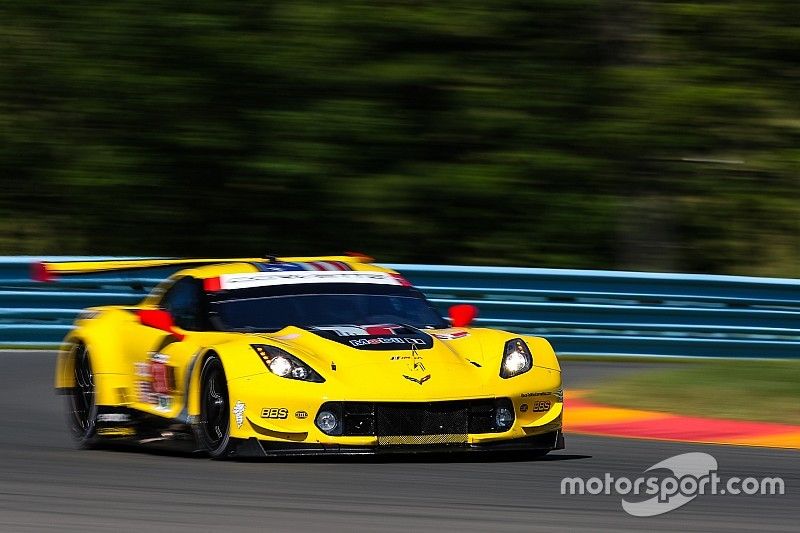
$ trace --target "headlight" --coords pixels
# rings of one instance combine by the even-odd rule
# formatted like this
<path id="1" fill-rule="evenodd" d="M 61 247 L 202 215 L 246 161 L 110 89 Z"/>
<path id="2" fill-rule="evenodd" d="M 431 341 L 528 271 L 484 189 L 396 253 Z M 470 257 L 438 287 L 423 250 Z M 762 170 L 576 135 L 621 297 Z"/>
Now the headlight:
<path id="1" fill-rule="evenodd" d="M 338 420 L 334 413 L 327 411 L 320 411 L 315 420 L 316 424 L 321 430 L 327 434 L 333 434 L 338 425 Z"/>
<path id="2" fill-rule="evenodd" d="M 513 411 L 506 407 L 498 407 L 496 411 L 495 418 L 496 427 L 502 430 L 506 430 L 510 428 L 514 421 L 514 415 Z"/>
<path id="3" fill-rule="evenodd" d="M 315 424 L 324 434 L 338 436 L 343 434 L 343 425 L 344 419 L 342 409 L 342 404 L 338 402 L 326 402 L 320 406 L 320 409 L 315 418 Z"/>
<path id="4" fill-rule="evenodd" d="M 325 381 L 324 378 L 299 359 L 280 348 L 268 345 L 255 345 L 250 345 L 256 352 L 270 371 L 277 376 L 304 381 L 315 382 L 320 383 Z"/>
<path id="5" fill-rule="evenodd" d="M 533 365 L 533 358 L 529 349 L 522 339 L 516 338 L 506 342 L 500 370 L 500 377 L 507 379 L 522 374 L 530 370 Z"/>
<path id="6" fill-rule="evenodd" d="M 281 377 L 285 377 L 290 374 L 292 368 L 292 364 L 290 360 L 286 357 L 279 355 L 271 359 L 268 364 L 268 368 L 275 374 Z"/>

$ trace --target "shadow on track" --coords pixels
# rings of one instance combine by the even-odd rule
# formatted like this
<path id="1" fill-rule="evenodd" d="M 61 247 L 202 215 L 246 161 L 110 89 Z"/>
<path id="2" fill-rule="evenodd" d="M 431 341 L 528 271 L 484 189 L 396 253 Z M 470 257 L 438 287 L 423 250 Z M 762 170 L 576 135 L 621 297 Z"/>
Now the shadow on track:
<path id="1" fill-rule="evenodd" d="M 406 453 L 391 453 L 383 455 L 321 455 L 274 457 L 235 457 L 219 460 L 240 463 L 296 463 L 365 464 L 420 463 L 427 464 L 462 463 L 466 464 L 475 463 L 545 462 L 568 461 L 593 458 L 591 455 L 573 454 L 552 452 L 543 456 L 528 452 L 465 452 L 461 451 L 416 453 L 412 452 Z M 183 450 L 168 447 L 146 446 L 120 442 L 118 443 L 101 443 L 93 451 L 152 455 L 170 457 L 210 460 L 204 452 Z M 82 453 L 77 448 L 75 453 Z"/>

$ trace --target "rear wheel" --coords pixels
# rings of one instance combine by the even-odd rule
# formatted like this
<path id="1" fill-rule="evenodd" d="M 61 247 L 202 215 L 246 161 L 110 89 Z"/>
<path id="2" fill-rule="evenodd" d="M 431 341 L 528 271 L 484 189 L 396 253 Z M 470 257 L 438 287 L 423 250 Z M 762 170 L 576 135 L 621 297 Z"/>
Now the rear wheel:
<path id="1" fill-rule="evenodd" d="M 67 420 L 70 431 L 77 445 L 82 448 L 92 448 L 96 443 L 96 426 L 97 410 L 94 379 L 94 375 L 88 350 L 85 345 L 80 344 L 75 348 L 73 371 L 74 384 L 67 399 Z"/>
<path id="2" fill-rule="evenodd" d="M 214 458 L 222 458 L 228 455 L 231 447 L 230 428 L 230 405 L 226 379 L 221 360 L 216 356 L 212 356 L 206 359 L 201 370 L 200 381 L 200 410 L 199 421 L 195 428 L 199 444 Z"/>

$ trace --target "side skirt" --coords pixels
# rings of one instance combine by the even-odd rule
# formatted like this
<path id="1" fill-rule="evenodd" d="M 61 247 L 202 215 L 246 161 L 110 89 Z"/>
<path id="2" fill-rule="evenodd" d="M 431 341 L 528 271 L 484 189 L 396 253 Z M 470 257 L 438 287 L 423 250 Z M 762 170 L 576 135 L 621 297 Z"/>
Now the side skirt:
<path id="1" fill-rule="evenodd" d="M 128 407 L 112 406 L 98 406 L 98 410 L 96 426 L 96 435 L 101 438 L 103 442 L 122 442 L 185 451 L 196 451 L 197 445 L 190 425 L 173 419 L 169 419 L 145 413 Z"/>

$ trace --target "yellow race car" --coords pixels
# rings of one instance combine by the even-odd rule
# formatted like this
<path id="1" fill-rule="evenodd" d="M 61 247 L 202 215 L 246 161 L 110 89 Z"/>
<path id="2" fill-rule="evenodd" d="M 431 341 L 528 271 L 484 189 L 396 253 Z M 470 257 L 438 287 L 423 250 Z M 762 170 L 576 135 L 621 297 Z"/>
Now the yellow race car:
<path id="1" fill-rule="evenodd" d="M 204 451 L 215 458 L 252 456 L 523 450 L 537 456 L 563 447 L 562 422 L 563 397 L 560 367 L 551 345 L 543 338 L 469 326 L 477 311 L 470 305 L 453 306 L 448 324 L 418 290 L 397 272 L 371 264 L 362 256 L 331 257 L 113 261 L 46 263 L 39 267 L 46 277 L 159 267 L 184 268 L 161 283 L 137 305 L 92 307 L 81 311 L 58 356 L 54 386 L 67 398 L 69 427 L 80 447 L 89 447 L 112 440 L 179 445 Z"/>

